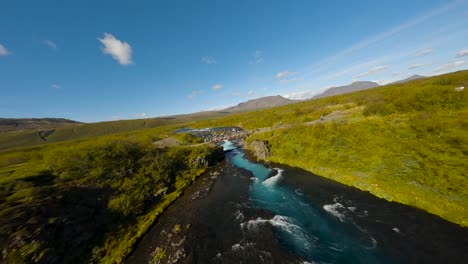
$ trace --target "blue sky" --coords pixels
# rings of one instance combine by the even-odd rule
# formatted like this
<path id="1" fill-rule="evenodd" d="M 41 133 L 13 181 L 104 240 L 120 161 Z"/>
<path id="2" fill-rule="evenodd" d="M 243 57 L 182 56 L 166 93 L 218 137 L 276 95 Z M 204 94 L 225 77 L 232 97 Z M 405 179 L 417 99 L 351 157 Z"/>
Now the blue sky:
<path id="1" fill-rule="evenodd" d="M 435 75 L 468 68 L 468 1 L 417 0 L 369 1 L 252 1 L 188 1 L 171 0 L 165 1 L 39 1 L 7 0 L 0 3 L 0 117 L 62 117 L 88 122 L 147 117 L 194 112 L 225 107 L 258 97 L 278 94 L 292 98 L 306 98 L 328 87 L 347 84 L 357 80 L 377 81 L 382 84 L 407 77 L 414 74 Z"/>

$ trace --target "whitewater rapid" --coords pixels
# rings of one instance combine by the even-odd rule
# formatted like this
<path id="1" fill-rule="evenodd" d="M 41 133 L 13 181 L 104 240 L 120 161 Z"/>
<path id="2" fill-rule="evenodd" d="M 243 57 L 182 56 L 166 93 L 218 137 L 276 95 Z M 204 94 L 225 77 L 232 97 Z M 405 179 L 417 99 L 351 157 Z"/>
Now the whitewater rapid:
<path id="1" fill-rule="evenodd" d="M 358 255 L 360 260 L 369 263 L 385 263 L 374 249 L 378 243 L 365 229 L 357 226 L 349 215 L 359 210 L 353 206 L 346 207 L 337 199 L 331 204 L 325 204 L 319 207 L 313 205 L 308 201 L 300 189 L 293 190 L 281 185 L 281 181 L 284 176 L 285 170 L 281 168 L 268 168 L 261 164 L 251 162 L 245 158 L 242 150 L 236 147 L 232 142 L 226 141 L 222 147 L 234 154 L 229 158 L 235 166 L 248 170 L 254 175 L 251 183 L 249 200 L 253 206 L 270 211 L 274 216 L 270 218 L 257 217 L 253 219 L 246 219 L 242 212 L 242 206 L 235 214 L 235 218 L 239 220 L 239 225 L 242 231 L 251 234 L 259 231 L 262 226 L 271 226 L 275 232 L 275 236 L 281 245 L 294 254 L 301 256 L 306 262 L 313 263 L 328 262 L 332 260 L 338 260 L 346 256 Z M 233 249 L 240 250 L 246 247 L 254 247 L 254 245 L 245 242 L 232 245 Z"/>

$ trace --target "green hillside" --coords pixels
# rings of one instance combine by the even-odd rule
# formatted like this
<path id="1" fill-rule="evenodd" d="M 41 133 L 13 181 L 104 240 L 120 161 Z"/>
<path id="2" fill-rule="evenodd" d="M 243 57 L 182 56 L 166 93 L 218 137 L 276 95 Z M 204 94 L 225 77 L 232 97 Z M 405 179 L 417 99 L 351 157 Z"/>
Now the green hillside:
<path id="1" fill-rule="evenodd" d="M 377 196 L 420 208 L 461 225 L 468 226 L 468 168 L 466 164 L 468 153 L 468 100 L 466 89 L 458 92 L 455 88 L 468 85 L 468 70 L 444 75 L 384 86 L 367 90 L 315 100 L 311 100 L 276 108 L 229 116 L 221 119 L 197 122 L 198 127 L 229 125 L 238 125 L 258 132 L 247 138 L 247 144 L 257 140 L 262 141 L 270 149 L 271 155 L 267 160 L 302 168 L 316 174 L 372 193 Z M 320 121 L 321 115 L 325 117 L 324 121 Z"/>
<path id="2" fill-rule="evenodd" d="M 57 143 L 19 150 L 4 151 L 0 156 L 0 244 L 6 263 L 52 263 L 58 258 L 67 263 L 120 263 L 161 213 L 182 194 L 184 189 L 192 183 L 210 165 L 223 158 L 222 149 L 206 144 L 195 147 L 185 146 L 166 148 L 158 148 L 151 144 L 155 137 L 165 135 L 167 129 L 148 129 L 140 132 L 99 137 Z M 73 245 L 73 250 L 69 250 L 69 245 Z"/>
<path id="3" fill-rule="evenodd" d="M 262 133 L 258 133 L 248 138 L 247 143 L 259 140 L 269 147 L 270 155 L 267 160 L 302 168 L 314 173 L 372 193 L 376 196 L 421 208 L 427 211 L 464 226 L 468 226 L 468 168 L 466 164 L 468 153 L 468 98 L 465 90 L 456 92 L 455 87 L 468 86 L 468 70 L 447 75 L 383 87 L 318 101 L 311 101 L 296 106 L 296 116 L 289 112 L 295 110 L 286 108 L 267 113 L 267 118 L 261 118 L 261 126 L 274 125 L 280 120 L 284 124 L 294 124 L 301 119 L 305 121 L 321 115 L 325 115 L 325 120 L 280 127 Z M 252 127 L 259 126 L 246 117 L 245 123 Z M 276 121 L 268 116 L 276 116 Z"/>
<path id="4" fill-rule="evenodd" d="M 226 112 L 201 112 L 192 114 L 174 116 L 162 118 L 154 118 L 131 120 L 124 120 L 93 123 L 71 125 L 54 129 L 54 132 L 48 136 L 45 140 L 40 137 L 38 133 L 40 130 L 15 131 L 0 133 L 0 151 L 11 148 L 26 147 L 70 140 L 100 136 L 152 128 L 174 124 L 180 124 L 199 120 L 223 117 L 230 114 Z"/>
<path id="5" fill-rule="evenodd" d="M 183 127 L 241 126 L 254 132 L 246 141 L 246 147 L 256 153 L 255 142 L 262 144 L 269 150 L 267 160 L 302 168 L 316 174 L 369 192 L 383 198 L 420 208 L 463 226 L 468 226 L 468 168 L 466 164 L 468 153 L 468 97 L 465 90 L 457 91 L 455 87 L 468 86 L 468 70 L 454 73 L 397 84 L 332 97 L 306 101 L 275 108 L 233 115 L 211 112 L 179 116 L 169 119 L 154 119 L 132 120 L 76 125 L 59 128 L 45 140 L 34 137 L 37 132 L 20 131 L 0 134 L 0 208 L 0 245 L 8 254 L 8 263 L 21 263 L 32 260 L 45 262 L 61 254 L 65 244 L 53 241 L 65 241 L 74 245 L 76 255 L 67 256 L 69 261 L 112 263 L 121 261 L 155 220 L 209 164 L 220 158 L 219 148 L 206 144 L 160 148 L 152 144 L 156 140 L 170 136 L 175 129 Z M 59 227 L 74 230 L 71 235 L 62 237 L 62 233 L 49 233 Z"/>

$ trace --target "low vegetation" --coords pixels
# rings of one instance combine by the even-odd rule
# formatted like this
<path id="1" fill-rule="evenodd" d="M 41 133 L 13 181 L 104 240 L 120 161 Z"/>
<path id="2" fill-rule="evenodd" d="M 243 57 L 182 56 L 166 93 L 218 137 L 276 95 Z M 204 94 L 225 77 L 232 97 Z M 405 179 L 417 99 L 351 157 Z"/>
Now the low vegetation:
<path id="1" fill-rule="evenodd" d="M 177 128 L 188 127 L 240 126 L 255 132 L 246 141 L 247 145 L 254 140 L 264 142 L 268 160 L 302 168 L 317 174 L 370 192 L 380 197 L 417 207 L 464 226 L 468 226 L 468 168 L 466 164 L 468 152 L 468 99 L 465 90 L 457 91 L 455 87 L 468 86 L 468 70 L 455 73 L 336 96 L 307 101 L 270 109 L 234 115 L 200 114 L 192 119 L 185 117 L 175 120 L 156 119 L 73 125 L 57 129 L 44 141 L 33 131 L 0 132 L 0 243 L 2 261 L 9 263 L 78 263 L 117 263 L 121 262 L 156 219 L 205 168 L 223 155 L 219 148 L 205 144 L 189 134 L 172 135 Z M 157 146 L 153 142 L 169 137 L 175 137 L 182 145 L 169 147 Z M 165 256 L 164 250 L 154 253 L 155 260 Z M 319 116 L 326 116 L 322 122 Z"/>
<path id="2" fill-rule="evenodd" d="M 177 139 L 182 145 L 188 145 L 192 144 L 203 143 L 204 142 L 202 138 L 200 137 L 198 137 L 190 133 L 179 133 L 181 134 L 176 134 L 172 136 Z"/>
<path id="3" fill-rule="evenodd" d="M 213 146 L 157 148 L 150 144 L 129 138 L 102 137 L 97 139 L 66 145 L 53 145 L 36 150 L 11 152 L 2 156 L 1 160 L 5 166 L 0 170 L 0 244 L 3 256 L 7 263 L 21 263 L 30 262 L 49 263 L 64 262 L 68 263 L 81 262 L 118 263 L 130 252 L 135 244 L 151 225 L 159 214 L 178 197 L 187 186 L 210 165 L 222 157 L 222 150 Z"/>
<path id="4" fill-rule="evenodd" d="M 307 116 L 329 112 L 324 121 L 270 130 L 250 137 L 247 143 L 257 140 L 265 142 L 271 152 L 267 160 L 302 168 L 322 176 L 368 191 L 382 198 L 418 207 L 461 225 L 468 226 L 468 177 L 468 168 L 466 164 L 468 152 L 468 98 L 465 91 L 455 91 L 456 87 L 468 85 L 468 71 L 442 76 L 358 92 L 343 96 L 328 98 L 326 106 L 311 112 L 305 112 Z M 294 123 L 297 117 L 289 121 L 286 115 L 278 114 L 284 123 Z M 315 101 L 304 103 L 314 105 Z M 323 105 L 324 101 L 320 100 L 319 105 Z"/>
<path id="5" fill-rule="evenodd" d="M 6 132 L 0 133 L 0 150 L 4 150 L 14 148 L 21 148 L 48 144 L 53 143 L 79 139 L 84 139 L 112 134 L 125 133 L 134 133 L 138 131 L 187 123 L 199 120 L 219 118 L 230 114 L 226 112 L 201 112 L 188 115 L 183 115 L 168 117 L 152 118 L 132 120 L 126 120 L 79 124 L 75 125 L 69 125 L 65 127 L 36 129 L 34 130 L 25 130 Z"/>

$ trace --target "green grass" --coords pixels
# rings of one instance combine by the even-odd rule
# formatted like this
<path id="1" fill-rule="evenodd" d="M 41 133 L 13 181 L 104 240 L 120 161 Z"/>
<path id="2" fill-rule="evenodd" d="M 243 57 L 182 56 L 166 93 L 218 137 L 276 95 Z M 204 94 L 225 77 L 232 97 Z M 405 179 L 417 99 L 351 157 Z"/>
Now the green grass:
<path id="1" fill-rule="evenodd" d="M 66 216 L 68 222 L 95 214 L 104 214 L 111 221 L 100 225 L 103 229 L 95 229 L 77 262 L 110 263 L 121 262 L 156 219 L 207 166 L 198 162 L 200 157 L 207 158 L 215 154 L 213 148 L 205 144 L 157 149 L 152 143 L 156 140 L 172 135 L 173 131 L 181 127 L 239 126 L 259 132 L 251 135 L 246 141 L 261 140 L 267 143 L 272 153 L 268 160 L 302 168 L 324 177 L 368 191 L 379 197 L 417 207 L 464 226 L 468 226 L 468 168 L 466 164 L 468 153 L 468 97 L 465 91 L 457 92 L 453 89 L 458 86 L 468 86 L 468 70 L 455 73 L 315 100 L 306 101 L 281 107 L 233 115 L 206 113 L 176 117 L 176 119 L 152 119 L 94 123 L 60 128 L 45 141 L 39 140 L 35 132 L 9 132 L 0 134 L 0 236 L 9 262 L 14 263 L 41 260 L 54 253 L 51 249 L 62 248 L 62 240 L 46 234 L 41 237 L 30 236 L 32 232 L 42 226 L 59 224 Z M 189 144 L 197 141 L 182 134 L 175 136 Z M 25 244 L 8 243 L 10 238 L 24 240 Z M 325 115 L 325 121 L 318 120 L 321 115 Z"/>
<path id="2" fill-rule="evenodd" d="M 310 126 L 301 126 L 290 129 L 274 131 L 253 136 L 249 140 L 259 139 L 268 142 L 271 153 L 269 160 L 305 169 L 314 173 L 372 193 L 376 196 L 421 208 L 455 223 L 468 226 L 468 196 L 466 188 L 468 185 L 466 160 L 468 142 L 467 123 L 458 116 L 468 114 L 464 111 L 440 116 L 424 117 L 424 122 L 418 114 L 407 114 L 382 117 L 372 116 L 346 123 L 336 121 Z M 432 130 L 431 126 L 435 123 L 441 123 L 442 130 Z"/>
<path id="3" fill-rule="evenodd" d="M 190 125 L 194 121 L 206 119 L 215 119 L 229 115 L 229 113 L 217 112 L 203 112 L 187 115 L 181 115 L 168 118 L 154 118 L 131 120 L 112 121 L 95 123 L 71 125 L 64 127 L 57 128 L 54 133 L 47 137 L 47 142 L 40 138 L 37 131 L 17 131 L 0 133 L 0 150 L 5 150 L 15 148 L 21 148 L 34 146 L 79 139 L 90 138 L 101 136 L 133 132 L 154 128 L 173 125 L 184 124 Z"/>
<path id="4" fill-rule="evenodd" d="M 459 92 L 455 91 L 455 87 L 468 86 L 468 70 L 454 73 L 375 88 L 337 96 L 307 101 L 270 109 L 234 115 L 219 119 L 197 122 L 196 127 L 235 125 L 254 130 L 265 128 L 262 133 L 253 134 L 246 142 L 258 139 L 266 141 L 271 149 L 272 155 L 269 160 L 302 168 L 317 174 L 370 192 L 380 197 L 417 207 L 464 226 L 468 226 L 468 170 L 466 164 L 468 153 L 468 132 L 466 120 L 468 120 L 468 98 L 466 90 Z M 326 117 L 324 122 L 317 121 L 322 114 Z"/>
<path id="5" fill-rule="evenodd" d="M 338 118 L 330 119 L 326 116 L 325 121 L 308 125 L 300 124 L 252 135 L 247 141 L 261 140 L 267 143 L 272 153 L 268 160 L 302 168 L 324 177 L 368 191 L 379 197 L 417 207 L 464 226 L 468 226 L 468 168 L 466 164 L 468 152 L 468 97 L 465 91 L 457 92 L 454 88 L 458 86 L 468 86 L 468 70 L 457 73 L 357 92 L 344 96 L 333 97 L 329 99 L 305 102 L 300 110 L 309 115 L 316 115 L 324 109 L 330 109 L 330 117 L 339 112 Z M 289 117 L 286 109 L 279 109 L 276 114 L 283 123 L 295 124 L 299 117 Z M 314 103 L 322 106 L 314 111 Z M 353 105 L 358 107 L 345 109 Z M 311 113 L 304 110 L 312 109 Z"/>
<path id="6" fill-rule="evenodd" d="M 72 262 L 120 263 L 133 248 L 159 215 L 201 174 L 211 162 L 219 156 L 219 150 L 206 144 L 197 147 L 185 146 L 160 149 L 151 144 L 155 137 L 161 137 L 175 128 L 170 126 L 137 132 L 98 137 L 51 144 L 37 147 L 6 151 L 0 154 L 0 241 L 9 263 L 20 263 L 34 261 L 47 261 L 53 256 L 63 258 Z M 74 230 L 74 226 L 85 229 L 80 232 L 61 238 L 56 236 L 61 232 L 49 234 L 48 230 L 62 228 Z M 77 243 L 83 239 L 86 243 L 71 250 L 62 247 L 68 243 Z M 80 253 L 76 256 L 60 255 L 60 252 Z M 87 222 L 96 222 L 96 225 L 88 225 Z M 13 239 L 22 243 L 12 243 Z M 206 163 L 198 162 L 207 159 Z"/>

